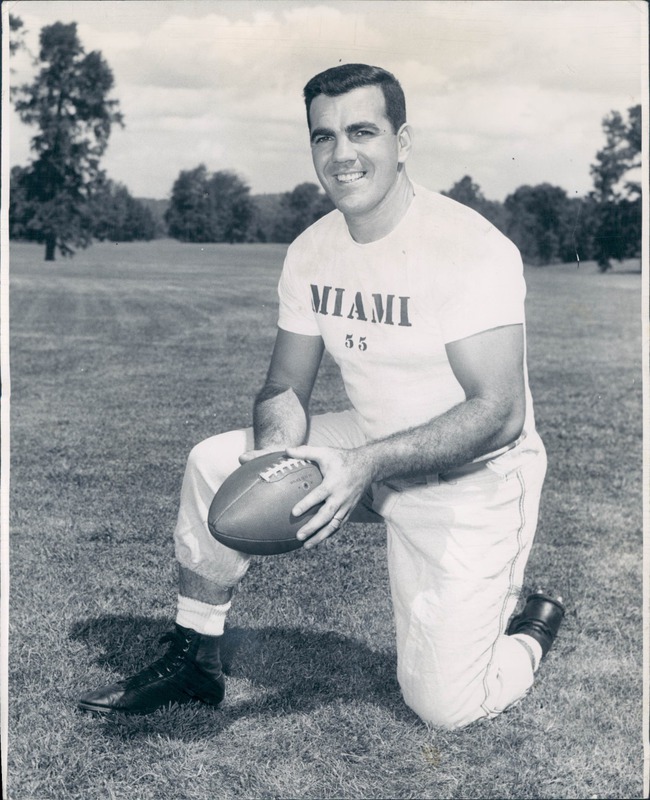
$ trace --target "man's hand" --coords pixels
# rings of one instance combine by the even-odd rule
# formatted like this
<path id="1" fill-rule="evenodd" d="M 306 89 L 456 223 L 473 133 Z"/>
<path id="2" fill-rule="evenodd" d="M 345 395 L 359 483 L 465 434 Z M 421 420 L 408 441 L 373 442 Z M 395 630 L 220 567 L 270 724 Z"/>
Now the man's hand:
<path id="1" fill-rule="evenodd" d="M 270 447 L 251 450 L 242 453 L 239 457 L 239 461 L 242 465 L 254 459 L 273 452 L 284 452 L 284 446 L 278 446 L 276 447 Z"/>
<path id="2" fill-rule="evenodd" d="M 304 545 L 306 549 L 312 548 L 337 531 L 349 517 L 373 479 L 372 466 L 371 461 L 362 449 L 346 449 L 301 446 L 287 448 L 286 452 L 289 457 L 311 460 L 317 463 L 323 475 L 323 482 L 311 492 L 291 510 L 294 515 L 299 516 L 318 504 L 323 504 L 315 516 L 298 531 L 297 538 L 301 540 L 309 540 Z"/>

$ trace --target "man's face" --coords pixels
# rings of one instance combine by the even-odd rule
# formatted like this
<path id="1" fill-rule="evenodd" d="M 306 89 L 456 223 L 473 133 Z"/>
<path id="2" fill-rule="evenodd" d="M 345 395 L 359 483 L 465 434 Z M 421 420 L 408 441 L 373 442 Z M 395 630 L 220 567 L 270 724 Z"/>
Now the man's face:
<path id="1" fill-rule="evenodd" d="M 367 86 L 333 97 L 319 95 L 312 102 L 310 110 L 312 158 L 319 181 L 334 204 L 346 217 L 361 218 L 371 213 L 383 203 L 389 202 L 398 178 L 398 166 L 405 161 L 410 149 L 410 137 L 406 125 L 395 134 L 386 115 L 384 96 L 379 86 Z"/>

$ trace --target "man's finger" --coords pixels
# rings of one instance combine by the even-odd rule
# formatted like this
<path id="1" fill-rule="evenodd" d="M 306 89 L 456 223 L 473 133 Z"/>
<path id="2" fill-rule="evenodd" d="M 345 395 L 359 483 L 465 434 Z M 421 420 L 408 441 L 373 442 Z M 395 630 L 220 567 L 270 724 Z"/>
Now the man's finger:
<path id="1" fill-rule="evenodd" d="M 324 528 L 331 523 L 332 515 L 333 511 L 327 511 L 325 505 L 320 510 L 297 531 L 296 535 L 299 540 L 304 540 Z"/>
<path id="2" fill-rule="evenodd" d="M 240 464 L 243 464 L 269 453 L 277 452 L 281 452 L 281 450 L 277 448 L 264 448 L 266 449 L 250 450 L 243 453 L 239 456 L 239 460 Z"/>
<path id="3" fill-rule="evenodd" d="M 315 547 L 331 535 L 332 531 L 328 532 L 322 531 L 309 538 L 304 544 L 304 549 L 309 550 Z"/>
<path id="4" fill-rule="evenodd" d="M 330 523 L 305 541 L 304 548 L 306 549 L 310 549 L 316 546 L 327 538 L 338 531 L 342 524 L 343 524 L 341 520 L 335 517 Z"/>
<path id="5" fill-rule="evenodd" d="M 345 516 L 342 511 L 333 512 L 324 506 L 317 514 L 298 530 L 296 535 L 299 540 L 306 540 L 313 535 L 322 531 L 328 531 L 328 534 L 335 532 L 341 527 L 345 519 Z"/>
<path id="6" fill-rule="evenodd" d="M 320 504 L 327 500 L 330 495 L 329 491 L 320 484 L 304 497 L 292 508 L 291 513 L 294 517 L 299 517 L 315 506 Z"/>
<path id="7" fill-rule="evenodd" d="M 307 445 L 303 445 L 299 446 L 286 448 L 285 453 L 292 458 L 298 458 L 313 461 L 320 464 L 323 458 L 325 448 L 311 447 Z"/>

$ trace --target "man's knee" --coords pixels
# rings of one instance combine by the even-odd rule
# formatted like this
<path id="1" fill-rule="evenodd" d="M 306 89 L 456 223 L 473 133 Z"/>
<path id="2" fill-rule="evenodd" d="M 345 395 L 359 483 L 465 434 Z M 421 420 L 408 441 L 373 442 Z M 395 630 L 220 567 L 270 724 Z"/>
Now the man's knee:
<path id="1" fill-rule="evenodd" d="M 213 471 L 219 460 L 220 449 L 214 440 L 219 437 L 213 437 L 204 440 L 193 446 L 188 455 L 187 460 L 186 469 L 196 474 L 202 474 L 210 468 Z"/>
<path id="2" fill-rule="evenodd" d="M 186 469 L 181 490 L 180 506 L 174 536 L 176 558 L 181 567 L 222 588 L 230 588 L 236 585 L 246 572 L 249 560 L 243 554 L 219 544 L 210 534 L 207 525 L 208 512 L 215 493 L 228 475 L 239 466 L 239 455 L 246 450 L 253 437 L 245 429 L 218 435 L 202 441 L 193 447 L 188 456 Z"/>
<path id="3" fill-rule="evenodd" d="M 235 430 L 216 435 L 201 441 L 190 450 L 187 460 L 186 472 L 194 476 L 202 476 L 210 483 L 220 483 L 239 466 L 239 456 L 251 446 L 249 431 L 245 430 Z"/>
<path id="4" fill-rule="evenodd" d="M 404 697 L 406 704 L 428 725 L 447 730 L 460 729 L 481 718 L 487 716 L 487 712 L 482 708 L 480 703 L 464 694 L 452 693 L 443 689 L 433 691 L 413 697 Z"/>
<path id="5" fill-rule="evenodd" d="M 417 681 L 412 674 L 411 681 L 401 681 L 404 699 L 408 706 L 427 723 L 439 728 L 452 729 L 461 728 L 480 719 L 495 717 L 523 698 L 533 685 L 535 676 L 530 658 L 524 647 L 513 637 L 501 635 L 497 641 L 488 664 L 483 668 L 475 667 L 462 673 L 446 670 L 446 679 L 439 675 L 420 675 Z"/>

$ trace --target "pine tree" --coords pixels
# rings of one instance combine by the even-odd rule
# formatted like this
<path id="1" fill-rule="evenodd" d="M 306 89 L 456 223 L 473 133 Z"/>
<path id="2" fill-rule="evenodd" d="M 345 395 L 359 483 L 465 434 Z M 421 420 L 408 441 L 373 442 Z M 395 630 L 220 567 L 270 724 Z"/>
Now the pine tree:
<path id="1" fill-rule="evenodd" d="M 39 60 L 43 65 L 32 83 L 19 86 L 13 94 L 15 108 L 24 123 L 38 126 L 38 132 L 32 139 L 31 148 L 36 157 L 21 177 L 23 201 L 29 212 L 30 230 L 45 246 L 45 261 L 54 260 L 57 247 L 62 255 L 73 255 L 75 247 L 84 247 L 91 243 L 93 224 L 91 206 L 93 194 L 100 184 L 103 176 L 99 161 L 106 148 L 113 124 L 124 124 L 117 100 L 107 98 L 113 86 L 113 75 L 100 53 L 95 51 L 86 54 L 77 34 L 76 23 L 65 24 L 58 22 L 41 30 Z"/>
<path id="2" fill-rule="evenodd" d="M 640 256 L 642 229 L 642 206 L 640 181 L 634 180 L 635 172 L 641 168 L 641 105 L 628 108 L 626 121 L 618 111 L 613 111 L 603 119 L 603 129 L 606 139 L 606 145 L 596 153 L 596 163 L 590 167 L 595 187 L 592 196 L 597 204 L 596 214 L 595 253 L 600 269 L 606 272 L 611 266 L 611 259 L 621 260 Z"/>

